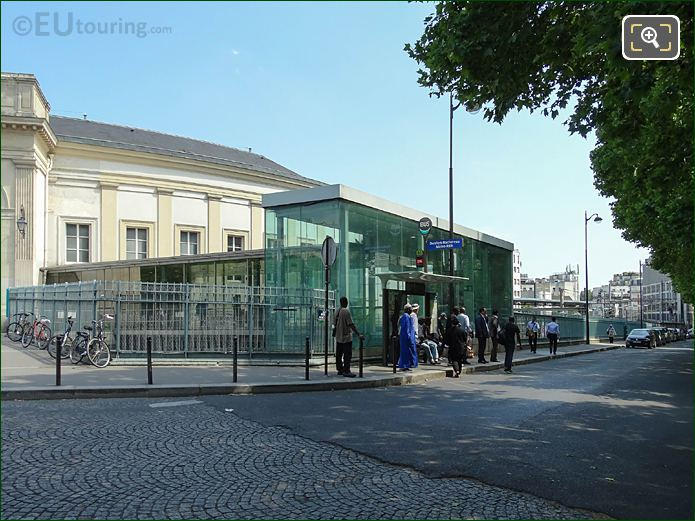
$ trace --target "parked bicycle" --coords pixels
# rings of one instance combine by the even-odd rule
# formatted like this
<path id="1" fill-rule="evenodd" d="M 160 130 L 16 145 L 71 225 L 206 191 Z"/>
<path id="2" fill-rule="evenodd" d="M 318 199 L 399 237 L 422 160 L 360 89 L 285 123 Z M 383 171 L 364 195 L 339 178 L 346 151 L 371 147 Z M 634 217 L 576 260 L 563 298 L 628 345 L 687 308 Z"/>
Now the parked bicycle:
<path id="1" fill-rule="evenodd" d="M 6 328 L 6 335 L 11 341 L 16 342 L 21 340 L 25 327 L 33 321 L 34 314 L 30 312 L 22 312 L 18 313 L 15 313 L 12 317 Z"/>
<path id="2" fill-rule="evenodd" d="M 85 355 L 93 365 L 99 368 L 106 367 L 110 362 L 110 352 L 108 344 L 104 341 L 104 320 L 112 320 L 113 316 L 105 314 L 101 320 L 92 320 L 92 326 L 84 326 L 84 329 L 93 333 L 93 337 L 90 340 L 86 333 L 78 333 L 78 337 L 72 344 L 72 348 L 69 355 L 72 363 L 76 364 L 80 362 Z"/>
<path id="3" fill-rule="evenodd" d="M 23 329 L 21 340 L 21 344 L 25 348 L 35 344 L 40 349 L 45 349 L 52 335 L 50 327 L 50 320 L 45 317 L 35 317 L 32 323 L 27 323 Z"/>
<path id="4" fill-rule="evenodd" d="M 70 334 L 74 321 L 72 317 L 68 317 L 65 331 L 62 337 L 58 335 L 53 336 L 49 341 L 47 348 L 49 355 L 54 359 L 56 359 L 57 353 L 57 348 L 60 341 L 61 344 L 61 359 L 67 359 L 70 355 L 72 344 L 72 339 Z"/>

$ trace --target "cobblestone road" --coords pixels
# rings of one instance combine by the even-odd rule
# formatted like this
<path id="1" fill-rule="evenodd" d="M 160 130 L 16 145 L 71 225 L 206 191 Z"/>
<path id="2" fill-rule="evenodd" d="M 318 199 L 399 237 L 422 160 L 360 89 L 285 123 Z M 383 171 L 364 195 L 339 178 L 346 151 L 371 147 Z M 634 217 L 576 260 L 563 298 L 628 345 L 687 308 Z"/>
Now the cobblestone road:
<path id="1" fill-rule="evenodd" d="M 575 519 L 593 517 L 588 512 L 571 509 L 543 499 L 465 479 L 431 479 L 409 469 L 388 465 L 350 450 L 300 437 L 281 427 L 269 427 L 237 417 L 233 411 L 218 410 L 201 402 L 180 399 L 179 405 L 171 406 L 176 400 L 113 399 L 67 401 L 2 403 L 2 519 L 202 519 L 227 518 L 250 519 L 375 519 L 536 518 Z"/>

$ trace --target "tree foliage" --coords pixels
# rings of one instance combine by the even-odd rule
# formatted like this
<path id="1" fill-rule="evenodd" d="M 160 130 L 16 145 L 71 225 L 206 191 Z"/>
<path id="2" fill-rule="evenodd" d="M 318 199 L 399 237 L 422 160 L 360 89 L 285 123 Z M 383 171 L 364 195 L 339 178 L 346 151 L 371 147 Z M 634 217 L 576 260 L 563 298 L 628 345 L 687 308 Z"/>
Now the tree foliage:
<path id="1" fill-rule="evenodd" d="M 595 186 L 603 196 L 612 197 L 613 222 L 625 239 L 650 249 L 653 267 L 669 274 L 687 301 L 694 302 L 693 263 L 693 170 L 692 159 L 694 98 L 693 93 L 693 3 L 577 2 L 439 2 L 434 13 L 425 19 L 425 31 L 417 42 L 405 45 L 405 51 L 421 65 L 418 81 L 437 97 L 452 92 L 465 105 L 483 104 L 485 119 L 501 123 L 510 110 L 539 110 L 555 119 L 563 108 L 571 112 L 565 123 L 570 132 L 586 136 L 594 130 L 598 144 L 590 154 Z M 676 61 L 627 61 L 621 55 L 621 19 L 628 14 L 677 14 L 681 23 L 681 54 Z"/>

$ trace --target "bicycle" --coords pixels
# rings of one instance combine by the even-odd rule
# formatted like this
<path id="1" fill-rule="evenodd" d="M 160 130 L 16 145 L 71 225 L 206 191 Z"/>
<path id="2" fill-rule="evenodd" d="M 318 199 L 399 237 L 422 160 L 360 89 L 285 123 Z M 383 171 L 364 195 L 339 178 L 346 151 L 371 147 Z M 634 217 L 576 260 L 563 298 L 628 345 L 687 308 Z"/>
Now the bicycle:
<path id="1" fill-rule="evenodd" d="M 13 315 L 11 320 L 6 327 L 6 334 L 9 339 L 14 342 L 20 341 L 24 332 L 24 328 L 28 325 L 30 321 L 29 317 L 33 317 L 35 315 L 30 312 L 20 312 Z"/>
<path id="2" fill-rule="evenodd" d="M 69 357 L 73 340 L 69 337 L 74 321 L 72 317 L 68 317 L 66 329 L 62 338 L 61 349 L 61 359 L 65 359 Z M 55 334 L 49 341 L 47 348 L 49 355 L 54 359 L 56 359 L 59 336 Z"/>
<path id="3" fill-rule="evenodd" d="M 79 363 L 83 358 L 86 355 L 91 363 L 96 367 L 101 368 L 105 367 L 109 364 L 111 359 L 108 345 L 104 339 L 104 319 L 108 320 L 112 320 L 113 316 L 105 314 L 101 320 L 92 320 L 93 326 L 84 326 L 85 330 L 94 332 L 94 337 L 86 343 L 88 337 L 86 333 L 78 332 L 78 337 L 73 344 L 69 355 L 73 364 Z"/>
<path id="4" fill-rule="evenodd" d="M 36 318 L 36 316 L 31 324 L 27 323 L 24 328 L 21 340 L 22 346 L 26 348 L 35 343 L 39 349 L 44 349 L 46 348 L 51 337 L 50 320 L 45 317 Z"/>

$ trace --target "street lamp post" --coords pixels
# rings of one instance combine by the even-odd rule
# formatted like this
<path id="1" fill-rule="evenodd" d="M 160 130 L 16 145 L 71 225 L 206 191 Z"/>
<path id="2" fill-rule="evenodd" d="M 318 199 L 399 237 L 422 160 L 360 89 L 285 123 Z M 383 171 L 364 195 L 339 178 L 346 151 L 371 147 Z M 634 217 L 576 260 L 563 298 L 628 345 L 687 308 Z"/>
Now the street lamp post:
<path id="1" fill-rule="evenodd" d="M 453 100 L 453 92 L 450 92 L 450 106 L 449 145 L 449 239 L 453 241 L 454 234 L 453 199 L 453 119 L 454 113 L 461 105 L 460 101 L 454 105 Z M 454 305 L 454 285 L 452 280 L 449 284 L 449 313 L 452 313 Z M 454 277 L 454 251 L 452 247 L 449 251 L 449 275 Z M 478 112 L 481 107 L 477 105 L 470 105 L 466 107 L 467 112 L 474 114 Z"/>
<path id="2" fill-rule="evenodd" d="M 642 262 L 640 258 L 639 265 L 639 281 L 640 285 L 639 296 L 639 310 L 640 328 L 644 328 L 643 321 L 643 315 L 642 292 Z"/>
<path id="3" fill-rule="evenodd" d="M 453 122 L 454 112 L 461 106 L 459 101 L 455 106 L 453 103 L 453 91 L 450 95 L 450 106 L 449 145 L 449 239 L 453 240 L 454 221 L 453 212 Z M 454 286 L 453 281 L 450 281 L 449 288 L 449 312 L 451 315 L 454 305 Z M 449 250 L 449 275 L 454 277 L 454 251 L 452 247 Z"/>
<path id="4" fill-rule="evenodd" d="M 586 344 L 590 344 L 589 317 L 589 309 L 588 286 L 588 222 L 593 218 L 594 222 L 600 223 L 603 219 L 596 213 L 595 213 L 587 217 L 587 211 L 585 211 L 584 223 L 585 225 L 585 294 L 586 316 L 585 320 L 586 340 Z"/>

